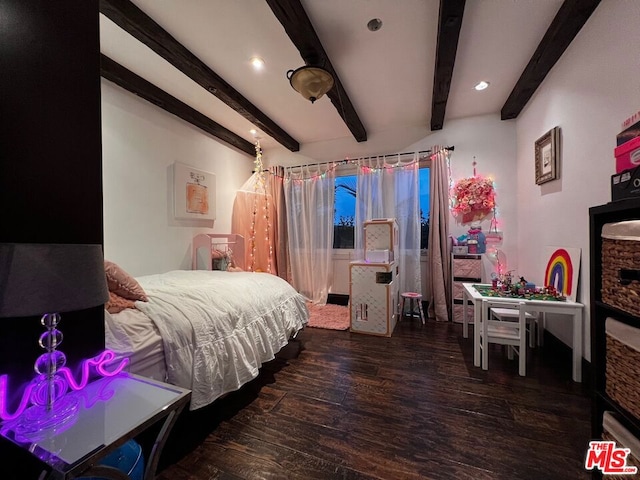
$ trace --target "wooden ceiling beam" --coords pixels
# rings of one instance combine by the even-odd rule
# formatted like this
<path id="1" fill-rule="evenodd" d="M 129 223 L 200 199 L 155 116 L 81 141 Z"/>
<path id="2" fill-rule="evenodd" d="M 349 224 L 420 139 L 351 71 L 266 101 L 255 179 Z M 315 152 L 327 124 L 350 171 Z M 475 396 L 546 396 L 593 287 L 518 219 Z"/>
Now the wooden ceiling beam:
<path id="1" fill-rule="evenodd" d="M 136 95 L 210 134 L 229 145 L 251 156 L 255 156 L 255 146 L 250 142 L 240 137 L 196 110 L 129 70 L 103 54 L 101 54 L 101 76 Z"/>
<path id="2" fill-rule="evenodd" d="M 367 141 L 367 133 L 355 109 L 317 35 L 314 28 L 303 7 L 300 0 L 266 0 L 273 13 L 282 25 L 292 42 L 299 51 L 302 58 L 307 65 L 321 66 L 334 77 L 334 86 L 327 94 L 338 113 L 357 141 L 362 142 Z"/>
<path id="3" fill-rule="evenodd" d="M 100 12 L 135 38 L 149 47 L 153 51 L 237 112 L 265 133 L 293 152 L 299 151 L 300 147 L 298 142 L 212 70 L 152 19 L 129 0 L 100 0 Z"/>
<path id="4" fill-rule="evenodd" d="M 600 2 L 600 0 L 565 0 L 548 29 L 501 110 L 501 120 L 516 119 L 547 75 L 568 47 L 589 18 Z"/>
<path id="5" fill-rule="evenodd" d="M 440 0 L 438 31 L 436 50 L 431 115 L 431 131 L 443 129 L 444 120 L 454 67 L 466 0 Z"/>

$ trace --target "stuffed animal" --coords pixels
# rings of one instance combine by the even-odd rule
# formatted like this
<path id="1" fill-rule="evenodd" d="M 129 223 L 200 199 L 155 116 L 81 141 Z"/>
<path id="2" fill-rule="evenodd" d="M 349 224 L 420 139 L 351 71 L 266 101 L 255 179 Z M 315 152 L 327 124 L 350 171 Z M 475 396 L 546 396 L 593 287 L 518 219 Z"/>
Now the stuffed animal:
<path id="1" fill-rule="evenodd" d="M 486 236 L 482 231 L 482 227 L 478 224 L 472 224 L 471 228 L 468 231 L 469 236 L 468 237 L 469 240 L 473 240 L 477 242 L 476 247 L 476 252 L 474 253 L 482 254 L 486 252 Z"/>

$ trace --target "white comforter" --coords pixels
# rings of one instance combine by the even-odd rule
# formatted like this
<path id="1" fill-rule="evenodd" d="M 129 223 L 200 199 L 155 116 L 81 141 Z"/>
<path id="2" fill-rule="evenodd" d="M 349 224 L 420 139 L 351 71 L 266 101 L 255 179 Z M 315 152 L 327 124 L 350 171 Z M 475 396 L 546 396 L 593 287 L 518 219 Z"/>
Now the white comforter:
<path id="1" fill-rule="evenodd" d="M 169 382 L 192 390 L 191 410 L 205 406 L 224 394 L 237 389 L 257 376 L 261 364 L 273 359 L 275 355 L 308 321 L 308 311 L 304 298 L 288 283 L 275 275 L 250 272 L 196 271 L 181 270 L 136 278 L 149 297 L 149 302 L 136 302 L 136 307 L 152 319 L 162 335 Z"/>

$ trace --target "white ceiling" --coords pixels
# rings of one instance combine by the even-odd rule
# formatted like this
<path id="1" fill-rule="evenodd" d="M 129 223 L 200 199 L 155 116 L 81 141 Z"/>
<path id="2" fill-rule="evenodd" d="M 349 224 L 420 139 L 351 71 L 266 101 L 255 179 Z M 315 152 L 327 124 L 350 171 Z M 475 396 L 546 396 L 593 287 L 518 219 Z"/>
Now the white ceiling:
<path id="1" fill-rule="evenodd" d="M 407 130 L 430 132 L 431 107 L 438 26 L 439 0 L 302 0 L 302 4 L 369 137 Z M 301 151 L 312 143 L 338 141 L 345 145 L 357 143 L 327 96 L 311 104 L 292 89 L 286 76 L 287 71 L 302 66 L 304 62 L 265 0 L 133 0 L 136 5 L 215 72 L 301 144 Z M 444 123 L 452 119 L 499 112 L 564 0 L 467 0 L 462 25 Z M 250 142 L 256 141 L 250 132 L 254 125 L 105 17 L 100 15 L 101 52 Z M 254 54 L 265 59 L 265 70 L 255 73 L 248 61 Z M 279 146 L 274 139 L 259 131 L 260 144 L 266 149 Z M 374 18 L 382 19 L 382 28 L 374 32 L 367 30 L 367 22 Z M 491 82 L 488 89 L 477 93 L 472 87 L 480 80 Z M 358 146 L 366 151 L 366 141 Z M 367 153 L 392 153 L 386 150 Z"/>

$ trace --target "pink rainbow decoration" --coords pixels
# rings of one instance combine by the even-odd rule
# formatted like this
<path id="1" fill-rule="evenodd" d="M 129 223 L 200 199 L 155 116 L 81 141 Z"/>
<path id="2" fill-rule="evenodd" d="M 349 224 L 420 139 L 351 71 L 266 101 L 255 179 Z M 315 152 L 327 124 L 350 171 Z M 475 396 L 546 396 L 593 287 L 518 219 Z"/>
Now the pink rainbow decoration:
<path id="1" fill-rule="evenodd" d="M 563 295 L 568 296 L 572 293 L 573 267 L 569 253 L 564 249 L 561 248 L 554 251 L 549 260 L 546 267 L 544 279 L 545 279 L 545 286 L 553 286 L 557 291 L 562 292 Z"/>

